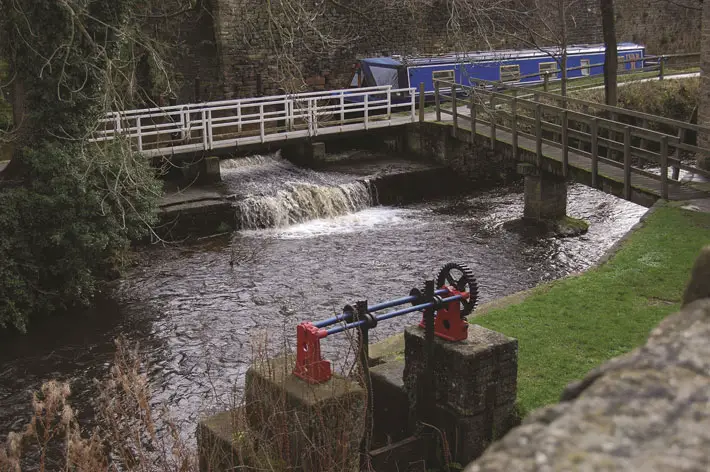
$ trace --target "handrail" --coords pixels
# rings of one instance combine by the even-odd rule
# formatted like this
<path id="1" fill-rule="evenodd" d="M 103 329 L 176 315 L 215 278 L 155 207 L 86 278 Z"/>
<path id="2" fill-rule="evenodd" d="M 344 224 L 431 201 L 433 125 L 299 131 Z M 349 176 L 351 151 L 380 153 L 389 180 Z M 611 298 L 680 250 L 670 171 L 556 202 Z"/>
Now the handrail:
<path id="1" fill-rule="evenodd" d="M 624 169 L 624 198 L 631 199 L 631 175 L 636 174 L 659 181 L 661 185 L 660 196 L 667 200 L 669 193 L 668 182 L 679 184 L 677 169 L 668 179 L 668 165 L 708 177 L 710 172 L 681 162 L 679 153 L 681 149 L 710 154 L 710 149 L 688 145 L 682 142 L 682 134 L 675 136 L 607 118 L 591 115 L 578 110 L 569 110 L 566 105 L 575 100 L 592 107 L 598 104 L 560 97 L 554 94 L 555 99 L 563 102 L 563 107 L 540 102 L 538 97 L 534 100 L 519 97 L 483 87 L 468 86 L 437 78 L 435 84 L 437 120 L 443 113 L 452 115 L 455 129 L 460 119 L 470 121 L 472 132 L 476 132 L 476 121 L 489 125 L 491 143 L 496 142 L 496 128 L 504 128 L 512 133 L 513 152 L 517 156 L 518 134 L 526 135 L 535 140 L 538 166 L 542 160 L 542 143 L 561 148 L 563 173 L 566 177 L 569 164 L 568 153 L 571 148 L 569 138 L 573 137 L 580 144 L 574 149 L 577 154 L 589 157 L 592 161 L 592 185 L 597 187 L 599 162 Z M 632 158 L 662 166 L 659 175 L 631 165 Z M 459 90 L 469 93 L 467 106 L 471 113 L 467 116 L 459 112 L 457 104 Z M 679 125 L 682 131 L 684 123 L 640 113 L 646 120 L 667 121 Z M 600 150 L 610 155 L 621 152 L 623 163 L 600 155 Z M 517 126 L 518 122 L 534 124 L 534 129 L 526 133 Z M 606 106 L 602 108 L 624 115 L 629 110 Z M 535 112 L 533 117 L 520 114 L 521 108 Z M 442 107 L 442 98 L 451 101 L 451 109 Z M 675 157 L 669 157 L 669 146 L 676 149 Z M 649 143 L 657 144 L 658 152 L 648 148 Z M 500 120 L 511 122 L 509 128 L 500 124 Z M 482 120 L 479 111 L 486 113 L 488 120 Z M 543 138 L 543 132 L 551 133 L 551 137 Z M 502 105 L 509 105 L 509 110 L 502 109 Z M 623 141 L 618 141 L 617 135 L 623 136 Z M 553 94 L 543 93 L 539 96 L 549 96 Z M 591 152 L 586 149 L 588 144 L 591 148 Z M 633 144 L 634 139 L 638 140 L 637 144 Z M 546 119 L 544 115 L 553 116 Z"/>
<path id="2" fill-rule="evenodd" d="M 252 143 L 316 136 L 321 132 L 337 132 L 393 125 L 393 113 L 407 113 L 398 118 L 397 124 L 416 120 L 415 88 L 394 88 L 390 85 L 357 89 L 348 89 L 232 100 L 227 100 L 162 108 L 153 108 L 112 113 L 99 121 L 99 128 L 94 132 L 90 141 L 96 142 L 109 141 L 121 135 L 129 138 L 138 151 L 148 156 L 169 155 L 181 152 L 203 151 Z"/>
<path id="3" fill-rule="evenodd" d="M 555 93 L 508 85 L 504 83 L 482 79 L 476 79 L 476 82 L 488 85 L 500 87 L 509 90 L 523 91 L 536 97 L 544 97 L 569 104 L 573 103 L 583 106 L 596 108 L 613 113 L 621 114 L 664 124 L 693 131 L 701 131 L 710 132 L 710 127 L 690 123 L 628 109 L 574 98 L 568 96 L 564 97 Z M 443 79 L 435 79 L 439 82 Z"/>

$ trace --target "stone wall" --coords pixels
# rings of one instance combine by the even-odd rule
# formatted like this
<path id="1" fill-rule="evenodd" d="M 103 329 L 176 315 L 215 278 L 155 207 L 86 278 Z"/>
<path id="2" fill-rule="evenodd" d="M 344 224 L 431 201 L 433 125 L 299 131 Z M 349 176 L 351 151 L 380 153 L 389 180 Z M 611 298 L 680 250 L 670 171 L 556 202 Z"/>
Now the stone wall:
<path id="1" fill-rule="evenodd" d="M 481 49 L 525 46 L 503 31 L 504 20 L 483 28 L 497 31 L 486 39 L 473 24 L 462 24 L 462 30 L 467 32 L 461 41 L 453 41 L 449 33 L 447 0 L 415 1 L 363 0 L 267 2 L 263 0 L 201 0 L 192 11 L 174 17 L 150 19 L 150 26 L 160 38 L 170 45 L 169 58 L 178 74 L 177 100 L 183 102 L 205 99 L 229 98 L 276 94 L 285 89 L 307 88 L 314 89 L 347 87 L 357 58 L 393 54 L 426 54 L 447 52 L 463 48 Z M 617 32 L 620 41 L 635 41 L 647 45 L 650 53 L 699 51 L 700 0 L 673 3 L 667 0 L 617 0 Z M 570 10 L 568 25 L 569 43 L 594 43 L 602 40 L 598 0 L 578 0 Z M 310 11 L 321 12 L 312 25 L 294 13 L 285 14 L 285 5 L 304 3 Z M 545 15 L 555 15 L 557 0 L 543 0 L 547 6 Z M 317 30 L 325 32 L 335 41 L 321 41 Z M 532 17 L 530 27 L 542 26 L 542 22 Z M 199 79 L 199 94 L 195 90 L 195 79 Z M 557 24 L 553 18 L 545 23 Z"/>
<path id="2" fill-rule="evenodd" d="M 461 47 L 476 49 L 499 48 L 521 46 L 508 34 L 498 34 L 491 38 L 483 38 L 473 24 L 463 24 L 461 29 L 470 33 L 465 35 L 464 44 L 454 43 L 447 31 L 448 13 L 446 0 L 436 0 L 429 2 L 399 2 L 384 0 L 326 2 L 322 15 L 315 25 L 336 39 L 345 39 L 342 43 L 324 44 L 310 27 L 284 30 L 291 23 L 283 18 L 282 11 L 276 5 L 269 11 L 262 0 L 211 0 L 220 61 L 224 96 L 237 97 L 277 93 L 288 83 L 286 69 L 301 68 L 303 73 L 300 77 L 310 88 L 342 88 L 348 86 L 355 61 L 362 57 L 392 54 L 426 54 L 448 52 Z M 570 17 L 569 40 L 574 43 L 596 42 L 601 39 L 600 23 L 596 14 L 597 2 L 593 0 L 581 0 Z M 411 4 L 419 5 L 416 9 L 406 8 Z"/>
<path id="3" fill-rule="evenodd" d="M 704 249 L 694 267 L 691 281 L 685 293 L 682 311 L 665 319 L 654 329 L 645 345 L 624 356 L 616 358 L 589 373 L 582 381 L 569 385 L 563 394 L 561 403 L 538 410 L 466 468 L 465 472 L 505 471 L 586 470 L 658 470 L 669 471 L 710 469 L 710 342 L 710 246 Z"/>
<path id="4" fill-rule="evenodd" d="M 674 2 L 669 0 L 617 0 L 615 4 L 616 10 L 617 31 L 618 41 L 630 41 L 646 45 L 648 53 L 657 54 L 665 54 L 685 52 L 698 52 L 700 48 L 701 10 L 703 3 L 699 0 L 691 0 Z"/>
<path id="5" fill-rule="evenodd" d="M 222 97 L 219 58 L 215 39 L 211 0 L 203 0 L 195 2 L 193 7 L 187 9 L 185 0 L 163 0 L 147 17 L 143 26 L 145 33 L 157 39 L 157 50 L 170 69 L 176 88 L 172 89 L 172 94 L 166 93 L 166 87 L 157 82 L 164 79 L 153 64 L 144 63 L 139 70 L 139 79 L 143 87 L 151 93 L 153 101 L 160 104 L 168 104 L 172 101 L 179 103 L 189 103 L 218 99 Z"/>

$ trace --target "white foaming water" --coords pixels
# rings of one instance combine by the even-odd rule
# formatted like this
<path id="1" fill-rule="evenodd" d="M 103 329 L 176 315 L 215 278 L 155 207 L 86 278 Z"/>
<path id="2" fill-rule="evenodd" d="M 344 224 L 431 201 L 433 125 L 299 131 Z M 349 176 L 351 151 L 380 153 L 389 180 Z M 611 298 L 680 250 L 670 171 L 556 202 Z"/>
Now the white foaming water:
<path id="1" fill-rule="evenodd" d="M 329 235 L 377 231 L 390 229 L 403 224 L 414 225 L 421 222 L 414 217 L 415 210 L 404 209 L 389 207 L 372 207 L 353 213 L 332 218 L 313 220 L 281 229 L 274 229 L 258 232 L 262 235 L 286 240 L 291 239 L 305 239 Z M 245 233 L 258 233 L 249 231 Z"/>
<path id="2" fill-rule="evenodd" d="M 224 159 L 220 161 L 220 170 L 239 169 L 260 165 L 271 164 L 277 164 L 281 162 L 280 158 L 274 156 L 254 155 L 245 157 L 230 159 Z"/>
<path id="3" fill-rule="evenodd" d="M 319 185 L 303 182 L 287 183 L 286 187 L 279 190 L 274 195 L 262 195 L 249 197 L 237 203 L 237 213 L 241 229 L 277 228 L 284 227 L 314 219 L 325 218 L 330 218 L 355 212 L 372 206 L 373 202 L 372 194 L 369 183 L 360 181 L 333 186 Z"/>

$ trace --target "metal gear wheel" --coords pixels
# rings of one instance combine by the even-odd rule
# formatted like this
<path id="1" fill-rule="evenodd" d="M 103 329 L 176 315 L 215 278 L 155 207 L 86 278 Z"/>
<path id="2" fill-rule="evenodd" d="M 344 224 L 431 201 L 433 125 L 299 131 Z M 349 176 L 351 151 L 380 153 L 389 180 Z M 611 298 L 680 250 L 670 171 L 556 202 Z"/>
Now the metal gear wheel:
<path id="1" fill-rule="evenodd" d="M 474 273 L 469 267 L 464 264 L 451 262 L 443 266 L 438 275 L 436 281 L 436 287 L 440 288 L 444 286 L 454 286 L 458 291 L 467 292 L 471 295 L 468 300 L 461 300 L 461 314 L 463 318 L 474 310 L 478 300 L 478 285 Z"/>

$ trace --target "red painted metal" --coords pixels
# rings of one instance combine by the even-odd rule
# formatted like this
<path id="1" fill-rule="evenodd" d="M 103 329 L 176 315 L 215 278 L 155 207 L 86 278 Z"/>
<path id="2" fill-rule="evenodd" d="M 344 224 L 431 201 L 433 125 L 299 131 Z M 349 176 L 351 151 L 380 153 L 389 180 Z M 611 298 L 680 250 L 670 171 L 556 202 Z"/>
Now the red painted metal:
<path id="1" fill-rule="evenodd" d="M 310 322 L 303 322 L 297 326 L 296 364 L 293 371 L 294 375 L 312 384 L 325 382 L 331 378 L 332 374 L 331 366 L 329 361 L 322 358 L 320 347 L 320 339 L 327 336 L 327 331 L 316 327 Z"/>
<path id="2" fill-rule="evenodd" d="M 434 324 L 434 335 L 449 341 L 462 341 L 467 339 L 469 325 L 466 319 L 461 316 L 461 306 L 459 301 L 448 302 L 444 307 L 437 309 Z M 467 297 L 471 296 L 467 293 L 458 291 L 453 287 L 441 287 L 449 290 L 448 294 L 441 297 L 444 298 L 459 295 Z M 425 326 L 423 318 L 419 325 L 423 329 Z"/>

